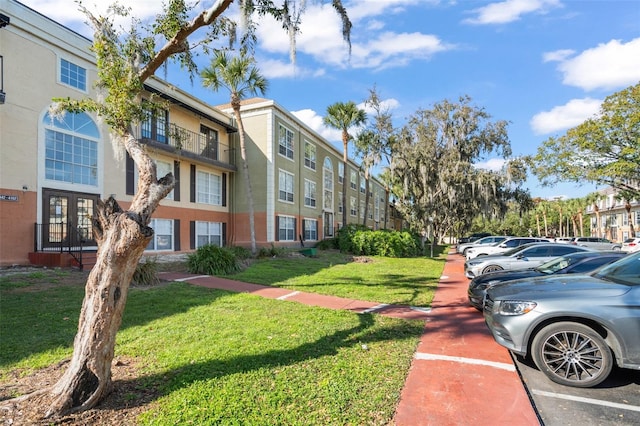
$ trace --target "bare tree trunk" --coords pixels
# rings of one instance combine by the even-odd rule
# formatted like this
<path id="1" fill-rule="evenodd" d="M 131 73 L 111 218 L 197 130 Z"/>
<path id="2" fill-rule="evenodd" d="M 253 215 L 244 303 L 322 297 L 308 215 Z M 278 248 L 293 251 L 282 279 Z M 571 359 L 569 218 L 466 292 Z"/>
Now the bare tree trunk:
<path id="1" fill-rule="evenodd" d="M 247 192 L 249 216 L 251 247 L 251 252 L 253 256 L 257 253 L 254 211 L 252 189 L 251 185 L 248 165 L 244 130 L 240 110 L 240 99 L 232 99 L 232 106 L 238 127 L 243 173 L 245 185 L 245 188 Z"/>
<path id="2" fill-rule="evenodd" d="M 123 143 L 138 167 L 139 175 L 137 192 L 128 211 L 123 211 L 112 196 L 106 202 L 98 201 L 96 216 L 93 220 L 93 228 L 98 246 L 97 262 L 89 275 L 85 288 L 85 296 L 80 314 L 78 332 L 75 338 L 73 355 L 69 366 L 65 373 L 51 389 L 52 402 L 45 416 L 83 411 L 92 408 L 111 390 L 111 363 L 114 355 L 116 335 L 121 323 L 131 280 L 143 252 L 153 235 L 153 230 L 148 226 L 152 215 L 159 203 L 174 187 L 174 179 L 171 173 L 157 181 L 155 164 L 132 135 L 128 134 Z"/>
<path id="3" fill-rule="evenodd" d="M 347 208 L 346 204 L 347 196 L 347 191 L 348 153 L 348 138 L 349 136 L 346 130 L 343 130 L 342 134 L 343 142 L 343 186 L 342 196 L 343 212 L 342 225 L 345 229 L 347 225 Z"/>
<path id="4" fill-rule="evenodd" d="M 363 222 L 363 226 L 366 226 L 367 220 L 369 203 L 370 199 L 369 194 L 369 170 L 367 169 L 365 173 L 365 205 Z"/>

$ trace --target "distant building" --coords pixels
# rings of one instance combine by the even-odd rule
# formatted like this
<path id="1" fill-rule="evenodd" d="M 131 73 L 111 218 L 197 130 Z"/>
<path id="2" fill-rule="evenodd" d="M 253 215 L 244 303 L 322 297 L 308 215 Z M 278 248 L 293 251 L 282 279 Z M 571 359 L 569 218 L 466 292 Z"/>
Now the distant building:
<path id="1" fill-rule="evenodd" d="M 640 200 L 635 199 L 631 200 L 626 200 L 618 197 L 618 191 L 610 187 L 597 192 L 601 198 L 591 205 L 587 207 L 586 212 L 590 219 L 591 236 L 606 238 L 614 242 L 622 242 L 628 238 L 633 237 L 640 237 Z"/>

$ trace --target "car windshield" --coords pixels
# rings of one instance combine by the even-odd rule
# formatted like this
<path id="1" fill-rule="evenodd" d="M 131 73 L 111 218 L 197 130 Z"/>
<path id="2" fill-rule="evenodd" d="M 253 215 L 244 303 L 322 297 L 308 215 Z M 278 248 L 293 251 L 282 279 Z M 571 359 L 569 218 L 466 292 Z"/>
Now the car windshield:
<path id="1" fill-rule="evenodd" d="M 562 257 L 555 258 L 549 261 L 542 264 L 535 269 L 539 272 L 546 274 L 552 274 L 571 265 L 576 259 L 572 257 L 560 256 Z"/>
<path id="2" fill-rule="evenodd" d="M 636 286 L 640 285 L 640 254 L 632 254 L 606 266 L 599 270 L 594 276 L 601 279 L 618 283 L 623 284 Z"/>

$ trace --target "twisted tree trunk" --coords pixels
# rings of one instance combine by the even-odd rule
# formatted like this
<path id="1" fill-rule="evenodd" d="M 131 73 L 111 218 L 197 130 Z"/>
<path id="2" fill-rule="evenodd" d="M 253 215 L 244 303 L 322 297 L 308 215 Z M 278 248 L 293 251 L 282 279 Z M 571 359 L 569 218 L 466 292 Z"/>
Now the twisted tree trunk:
<path id="1" fill-rule="evenodd" d="M 93 408 L 111 389 L 111 366 L 114 354 L 116 335 L 121 323 L 130 284 L 140 258 L 153 235 L 153 229 L 148 226 L 152 215 L 159 203 L 174 187 L 174 177 L 170 174 L 158 180 L 156 176 L 156 166 L 132 135 L 128 134 L 123 140 L 124 146 L 137 165 L 139 173 L 138 188 L 129 210 L 123 211 L 112 196 L 106 202 L 98 201 L 96 216 L 93 220 L 93 229 L 98 246 L 97 261 L 87 280 L 84 299 L 80 315 L 78 332 L 75 338 L 73 356 L 66 372 L 50 390 L 53 399 L 46 416 L 72 413 Z"/>

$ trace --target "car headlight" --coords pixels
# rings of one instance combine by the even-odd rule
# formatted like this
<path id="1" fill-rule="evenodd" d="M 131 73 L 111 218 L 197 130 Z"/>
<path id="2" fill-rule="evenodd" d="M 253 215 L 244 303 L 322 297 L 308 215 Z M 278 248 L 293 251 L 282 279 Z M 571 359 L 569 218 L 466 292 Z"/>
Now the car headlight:
<path id="1" fill-rule="evenodd" d="M 510 316 L 523 315 L 531 311 L 536 308 L 537 304 L 538 303 L 530 301 L 514 300 L 504 300 L 494 304 L 494 311 L 501 315 Z"/>
<path id="2" fill-rule="evenodd" d="M 471 260 L 467 262 L 467 265 L 470 266 L 476 266 L 483 262 L 481 261 Z"/>

